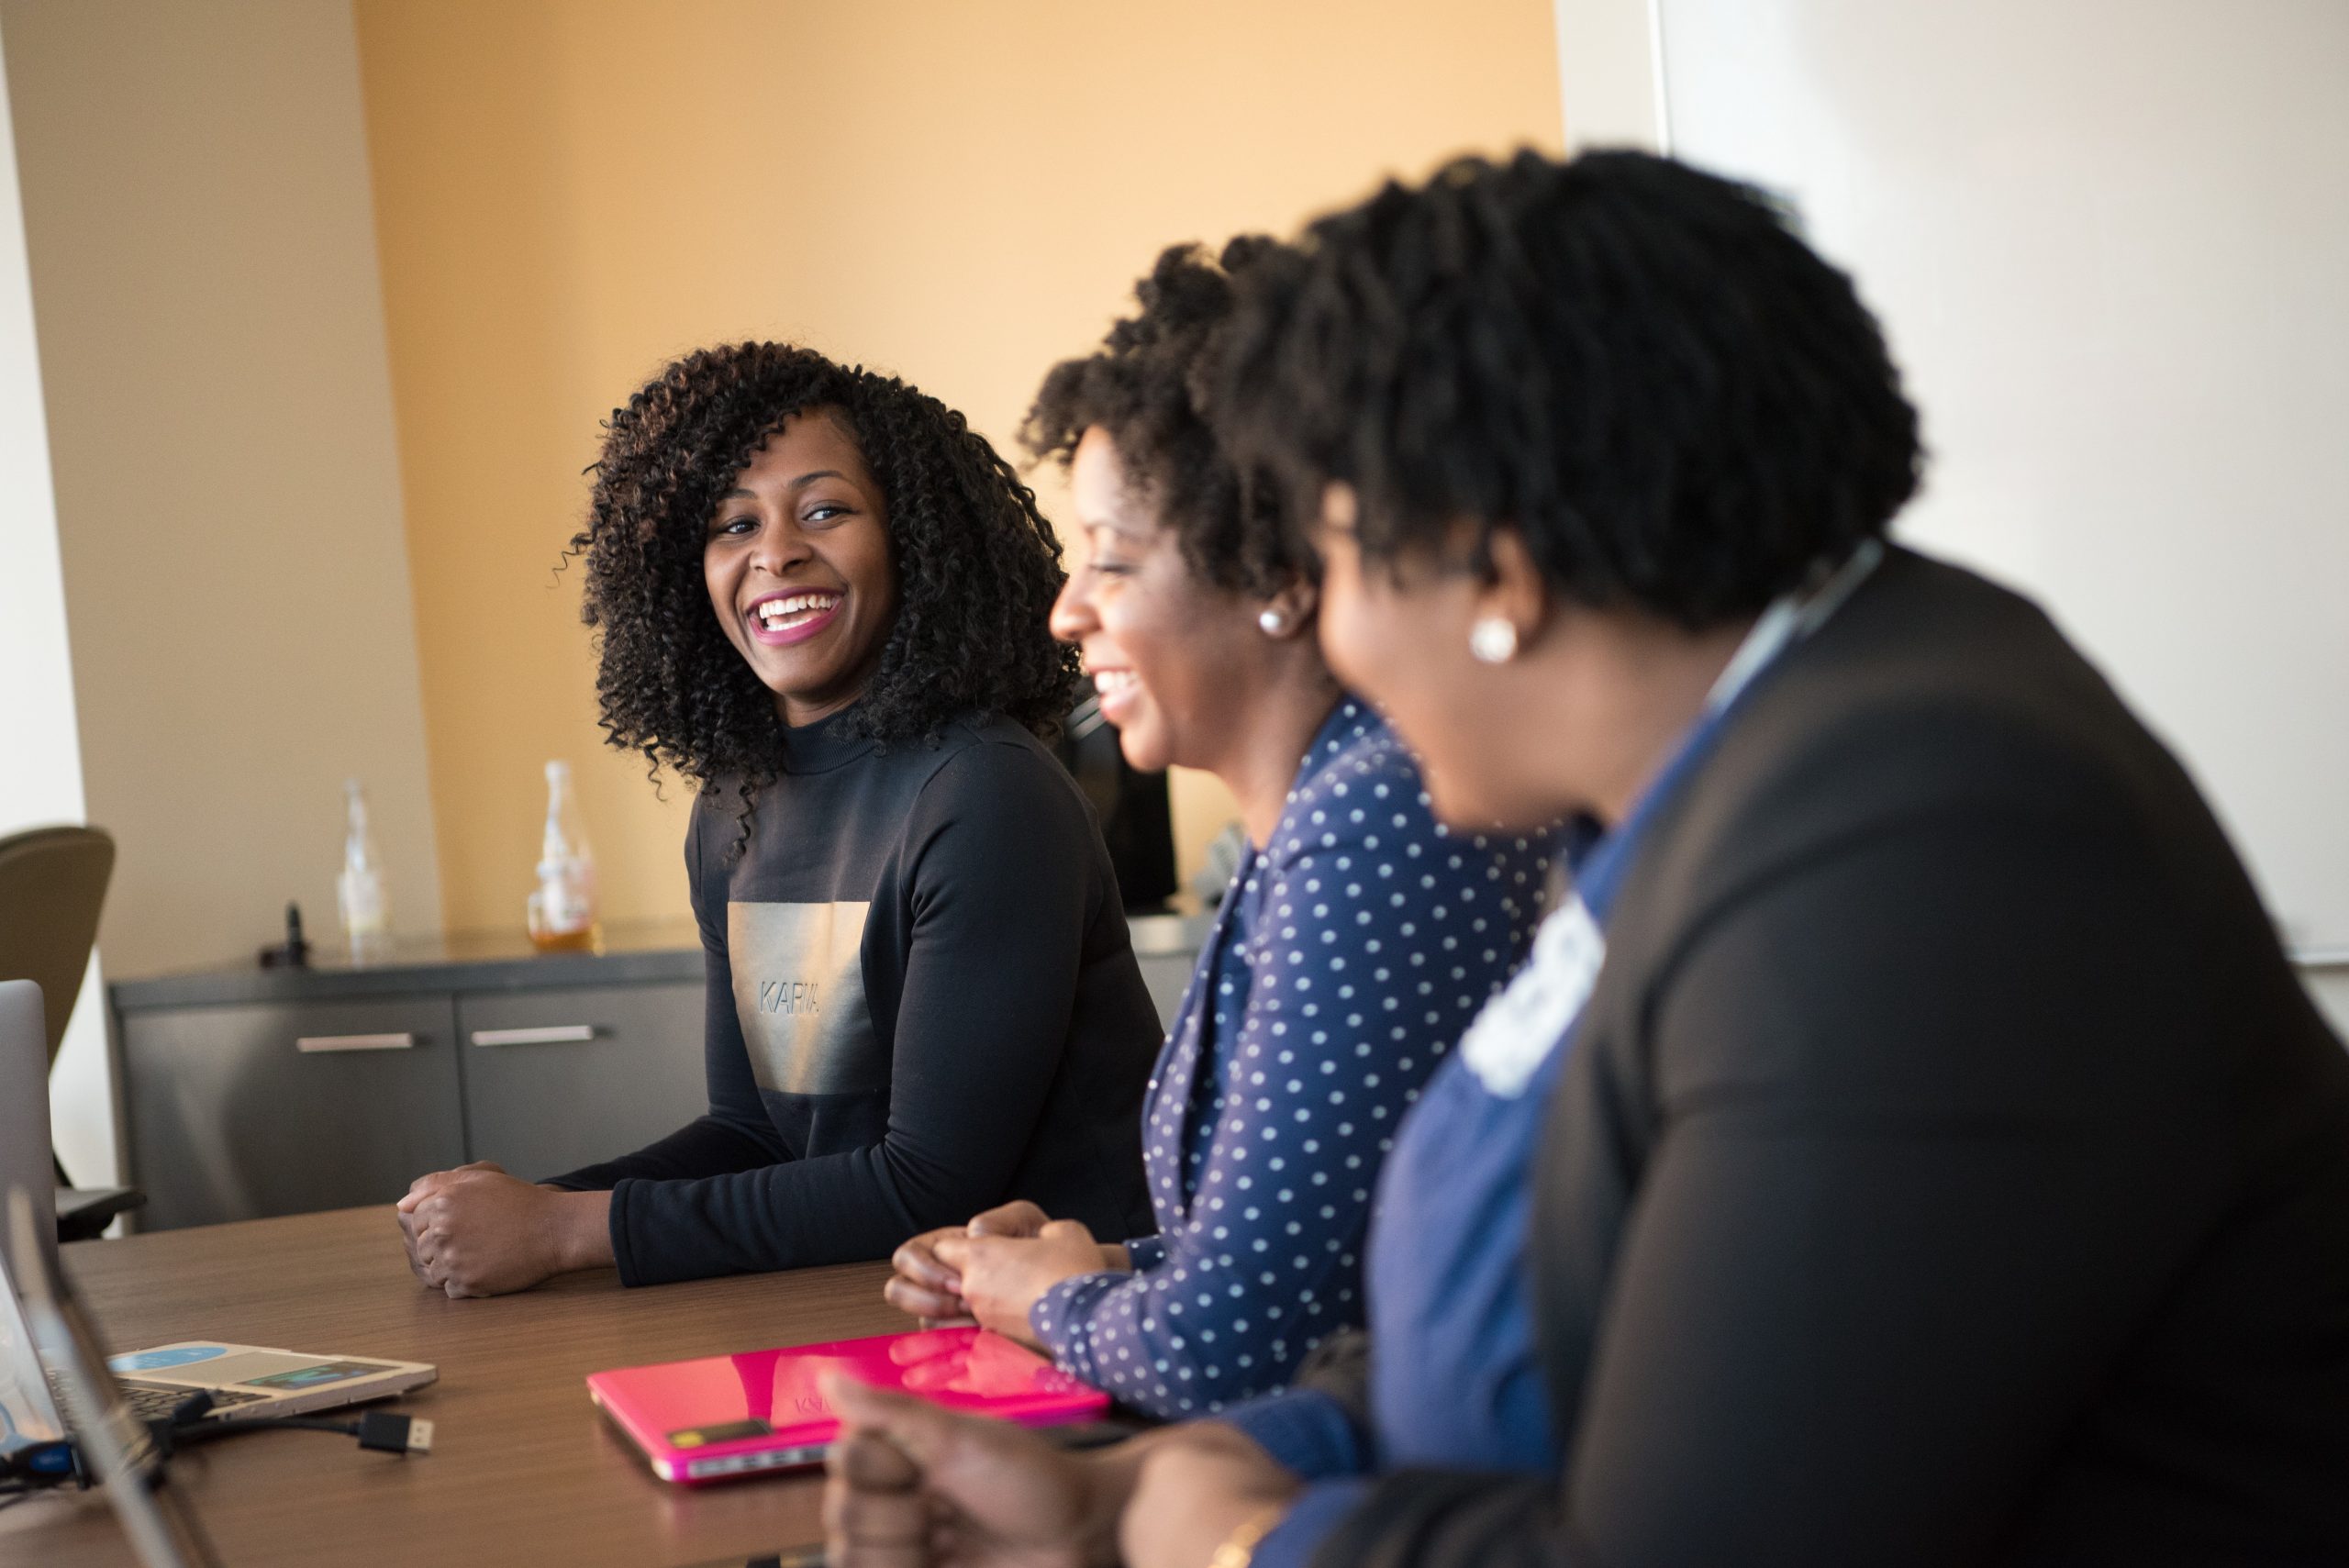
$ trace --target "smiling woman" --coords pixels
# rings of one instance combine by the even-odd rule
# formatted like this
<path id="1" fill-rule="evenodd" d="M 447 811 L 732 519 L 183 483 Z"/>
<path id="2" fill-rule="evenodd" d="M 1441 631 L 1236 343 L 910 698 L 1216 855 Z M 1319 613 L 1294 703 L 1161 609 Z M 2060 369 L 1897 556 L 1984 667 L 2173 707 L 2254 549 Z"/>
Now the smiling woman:
<path id="1" fill-rule="evenodd" d="M 857 699 L 874 673 L 897 606 L 888 547 L 886 504 L 852 437 L 833 409 L 796 413 L 762 444 L 710 524 L 702 557 L 707 591 L 720 625 L 754 674 L 773 693 L 785 723 L 806 726 L 840 711 Z"/>
<path id="2" fill-rule="evenodd" d="M 1102 1226 L 1131 1227 L 1146 1217 L 1139 1152 L 1140 1095 L 1159 1035 L 1091 808 L 1041 741 L 1069 706 L 1075 669 L 1045 624 L 1063 577 L 1058 542 L 1011 470 L 958 414 L 905 384 L 785 344 L 750 343 L 700 351 L 674 363 L 611 417 L 585 532 L 585 620 L 600 633 L 598 695 L 608 739 L 699 787 L 685 853 L 707 962 L 707 1116 L 641 1151 L 533 1185 L 490 1166 L 426 1175 L 401 1204 L 403 1229 L 418 1274 L 452 1296 L 522 1289 L 558 1271 L 615 1262 L 629 1284 L 881 1257 L 907 1234 L 1022 1195 Z"/>
<path id="3" fill-rule="evenodd" d="M 982 1325 L 1047 1350 L 1063 1368 L 1145 1413 L 1179 1419 L 1283 1386 L 1319 1340 L 1363 1322 L 1364 1243 L 1377 1174 L 1397 1128 L 1450 1045 L 1524 954 L 1547 877 L 1548 838 L 1452 833 L 1432 817 L 1414 762 L 1381 718 L 1339 687 L 1316 644 L 1317 565 L 1216 438 L 1195 384 L 1245 278 L 1280 249 L 1245 237 L 1214 257 L 1190 245 L 1167 249 L 1135 290 L 1139 311 L 1115 326 L 1097 350 L 1051 371 L 1022 432 L 1031 450 L 1069 468 L 1073 515 L 1090 540 L 1089 561 L 1061 591 L 1052 629 L 1080 651 L 1129 762 L 1140 769 L 1193 766 L 1219 777 L 1236 798 L 1248 837 L 1153 1073 L 1142 1129 L 1154 1224 L 1103 1239 L 1034 1203 L 1008 1206 L 901 1247 L 887 1297 L 916 1316 L 974 1315 Z"/>
<path id="4" fill-rule="evenodd" d="M 915 740 L 965 712 L 994 713 L 1032 731 L 1048 731 L 1070 707 L 1077 674 L 1074 654 L 1052 642 L 1044 625 L 1062 578 L 1060 545 L 1013 471 L 957 412 L 896 379 L 848 368 L 791 344 L 748 343 L 696 351 L 673 363 L 610 417 L 587 528 L 572 541 L 587 571 L 585 620 L 601 634 L 598 697 L 610 738 L 707 788 L 724 778 L 737 784 L 740 816 L 781 757 L 773 715 L 801 724 L 853 704 L 847 730 L 883 742 Z M 751 601 L 766 594 L 824 591 L 862 598 L 842 624 L 816 627 L 807 663 L 783 660 L 749 622 Z M 797 682 L 840 658 L 838 690 L 820 681 L 796 713 Z M 862 585 L 843 581 L 849 544 L 817 544 L 846 533 L 869 577 Z M 744 595 L 720 583 L 739 563 Z"/>

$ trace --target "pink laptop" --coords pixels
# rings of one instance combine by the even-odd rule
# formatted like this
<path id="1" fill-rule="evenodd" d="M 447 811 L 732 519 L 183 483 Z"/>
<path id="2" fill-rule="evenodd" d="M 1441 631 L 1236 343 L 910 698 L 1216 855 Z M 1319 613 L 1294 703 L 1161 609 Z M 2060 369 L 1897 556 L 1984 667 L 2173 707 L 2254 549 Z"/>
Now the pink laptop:
<path id="1" fill-rule="evenodd" d="M 821 1462 L 839 1421 L 818 1392 L 818 1374 L 834 1369 L 873 1385 L 919 1395 L 949 1408 L 1041 1426 L 1095 1419 L 1108 1410 L 1109 1397 L 1054 1368 L 1044 1358 L 989 1330 L 963 1327 L 895 1334 L 599 1372 L 586 1378 L 592 1398 L 645 1455 L 655 1473 L 674 1483 L 697 1484 Z"/>

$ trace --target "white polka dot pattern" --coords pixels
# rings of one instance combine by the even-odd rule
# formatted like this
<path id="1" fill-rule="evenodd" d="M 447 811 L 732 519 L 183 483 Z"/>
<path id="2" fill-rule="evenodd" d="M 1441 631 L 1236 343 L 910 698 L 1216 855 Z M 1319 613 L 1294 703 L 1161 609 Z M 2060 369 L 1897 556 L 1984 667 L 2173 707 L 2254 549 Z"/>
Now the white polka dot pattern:
<path id="1" fill-rule="evenodd" d="M 1144 1125 L 1145 1167 L 1160 1236 L 1129 1242 L 1136 1273 L 1085 1275 L 1053 1287 L 1030 1312 L 1030 1326 L 1064 1368 L 1134 1407 L 1170 1418 L 1203 1414 L 1281 1385 L 1304 1352 L 1330 1332 L 1362 1323 L 1362 1251 L 1377 1170 L 1422 1082 L 1527 950 L 1548 879 L 1544 843 L 1452 834 L 1434 821 L 1408 753 L 1375 714 L 1349 700 L 1322 727 L 1265 851 L 1248 854 L 1234 876 L 1151 1082 Z"/>

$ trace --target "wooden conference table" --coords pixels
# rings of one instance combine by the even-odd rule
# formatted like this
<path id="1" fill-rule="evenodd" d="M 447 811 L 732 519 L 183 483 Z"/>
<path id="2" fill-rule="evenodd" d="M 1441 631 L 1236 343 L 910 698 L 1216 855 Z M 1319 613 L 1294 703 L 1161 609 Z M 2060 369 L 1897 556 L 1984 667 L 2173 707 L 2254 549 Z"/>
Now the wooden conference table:
<path id="1" fill-rule="evenodd" d="M 391 1209 L 373 1207 L 177 1230 L 66 1247 L 65 1264 L 112 1350 L 204 1338 L 434 1362 L 440 1382 L 390 1406 L 438 1423 L 429 1455 L 400 1457 L 361 1450 L 350 1438 L 306 1431 L 260 1431 L 201 1445 L 173 1460 L 170 1484 L 191 1502 L 227 1568 L 351 1562 L 383 1568 L 411 1564 L 550 1564 L 653 1568 L 761 1557 L 819 1538 L 820 1482 L 812 1472 L 691 1490 L 656 1480 L 589 1402 L 583 1377 L 608 1367 L 886 1332 L 911 1325 L 880 1298 L 886 1264 L 859 1264 L 626 1291 L 609 1270 L 566 1276 L 519 1296 L 454 1302 L 421 1286 L 406 1267 Z M 42 1496 L 0 1511 L 0 1564 L 7 1568 L 121 1568 L 134 1561 L 99 1493 Z"/>

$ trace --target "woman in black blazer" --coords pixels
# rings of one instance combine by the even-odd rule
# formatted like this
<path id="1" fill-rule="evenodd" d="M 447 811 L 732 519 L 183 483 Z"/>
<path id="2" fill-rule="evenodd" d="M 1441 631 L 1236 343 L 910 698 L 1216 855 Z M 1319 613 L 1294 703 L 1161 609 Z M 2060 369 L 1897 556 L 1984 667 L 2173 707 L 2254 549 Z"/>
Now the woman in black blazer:
<path id="1" fill-rule="evenodd" d="M 1753 192 L 1635 153 L 1553 162 L 1527 153 L 1501 166 L 1469 161 L 1316 225 L 1302 260 L 1258 289 L 1225 367 L 1236 439 L 1322 503 L 1325 651 L 1419 752 L 1438 815 L 1458 823 L 1585 814 L 1605 835 L 1581 867 L 1583 930 L 1537 958 L 1460 1053 L 1550 1073 L 1522 1231 L 1497 1237 L 1526 1307 L 1516 1342 L 1483 1343 L 1439 1311 L 1384 1311 L 1443 1293 L 1382 1262 L 1417 1250 L 1472 1167 L 1408 1158 L 1434 1087 L 1399 1136 L 1372 1246 L 1371 1339 L 1303 1380 L 1355 1448 L 1241 1413 L 1084 1467 L 852 1390 L 861 1437 L 841 1451 L 834 1543 L 853 1562 L 918 1500 L 945 1521 L 935 1543 L 975 1562 L 1010 1542 L 1155 1563 L 2043 1564 L 2349 1562 L 2349 1061 L 2300 990 L 2243 871 L 2186 774 L 2033 606 L 1969 573 L 1882 543 L 1918 468 L 1914 419 L 1865 308 Z M 1445 1413 L 1400 1395 L 1483 1355 L 1537 1373 L 1541 1407 L 1472 1465 L 1423 1452 L 1415 1428 Z"/>

